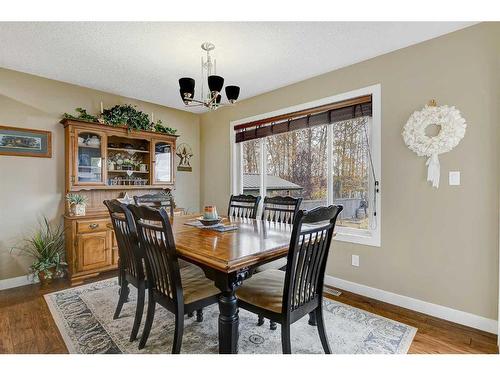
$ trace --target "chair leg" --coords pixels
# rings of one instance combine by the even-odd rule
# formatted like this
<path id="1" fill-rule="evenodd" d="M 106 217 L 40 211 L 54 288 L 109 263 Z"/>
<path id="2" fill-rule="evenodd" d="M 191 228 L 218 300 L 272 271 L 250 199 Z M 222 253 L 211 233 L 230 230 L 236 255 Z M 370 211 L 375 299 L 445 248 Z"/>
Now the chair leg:
<path id="1" fill-rule="evenodd" d="M 184 315 L 182 314 L 177 313 L 175 319 L 175 328 L 174 339 L 172 349 L 172 354 L 179 354 L 181 350 L 182 341 L 184 324 Z"/>
<path id="2" fill-rule="evenodd" d="M 262 315 L 258 315 L 258 321 L 257 326 L 262 326 L 264 323 L 264 317 Z"/>
<path id="3" fill-rule="evenodd" d="M 328 338 L 326 333 L 324 321 L 323 316 L 322 303 L 321 301 L 319 306 L 316 310 L 317 325 L 320 338 L 323 348 L 326 354 L 331 354 L 331 350 L 329 345 Z"/>
<path id="4" fill-rule="evenodd" d="M 148 307 L 145 324 L 143 330 L 142 336 L 139 345 L 139 349 L 143 349 L 146 344 L 147 340 L 149 336 L 152 324 L 154 319 L 156 302 L 155 303 L 154 298 L 151 292 L 150 292 L 148 296 Z"/>
<path id="5" fill-rule="evenodd" d="M 270 330 L 276 330 L 277 328 L 277 323 L 273 321 L 270 320 Z"/>
<path id="6" fill-rule="evenodd" d="M 140 283 L 137 289 L 137 298 L 136 311 L 134 319 L 133 327 L 131 332 L 130 339 L 131 342 L 135 340 L 137 337 L 138 332 L 142 318 L 143 313 L 144 309 L 145 291 L 145 287 L 144 283 Z"/>
<path id="7" fill-rule="evenodd" d="M 199 322 L 203 322 L 203 309 L 200 309 L 196 310 L 196 321 Z"/>
<path id="8" fill-rule="evenodd" d="M 316 326 L 317 325 L 317 321 L 315 311 L 313 311 L 309 313 L 309 317 L 308 324 L 312 326 Z"/>
<path id="9" fill-rule="evenodd" d="M 121 288 L 122 283 L 122 277 L 121 264 L 120 259 L 118 259 L 118 271 L 119 269 L 118 276 L 118 284 Z M 119 295 L 121 290 L 121 289 L 119 291 Z"/>
<path id="10" fill-rule="evenodd" d="M 118 273 L 118 285 L 121 287 L 122 286 L 122 282 L 124 278 L 123 271 L 121 265 L 121 260 L 119 257 L 118 262 L 118 264 L 117 264 L 119 272 Z M 121 290 L 121 288 L 120 287 L 119 294 L 120 294 Z"/>
<path id="11" fill-rule="evenodd" d="M 281 325 L 281 332 L 282 350 L 283 354 L 291 354 L 291 350 L 290 331 L 290 325 L 284 322 Z"/>
<path id="12" fill-rule="evenodd" d="M 122 309 L 123 305 L 127 300 L 129 292 L 128 282 L 123 277 L 119 293 L 119 298 L 118 303 L 116 307 L 113 319 L 117 319 L 119 316 Z"/>

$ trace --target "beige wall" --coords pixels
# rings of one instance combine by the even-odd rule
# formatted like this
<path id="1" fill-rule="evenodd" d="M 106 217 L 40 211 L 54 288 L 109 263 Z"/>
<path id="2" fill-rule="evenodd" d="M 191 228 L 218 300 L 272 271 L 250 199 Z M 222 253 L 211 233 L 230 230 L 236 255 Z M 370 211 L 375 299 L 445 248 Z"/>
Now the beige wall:
<path id="1" fill-rule="evenodd" d="M 86 108 L 91 113 L 98 113 L 101 100 L 107 108 L 116 104 L 136 104 L 138 109 L 148 113 L 154 112 L 156 119 L 161 119 L 164 124 L 178 129 L 179 141 L 188 143 L 194 151 L 193 164 L 193 172 L 176 172 L 176 188 L 175 195 L 177 204 L 192 211 L 198 211 L 200 198 L 200 177 L 199 116 L 190 113 L 55 81 L 0 68 L 0 124 L 17 127 L 50 130 L 53 135 L 53 155 L 51 159 L 26 157 L 0 156 L 0 280 L 26 274 L 27 259 L 11 256 L 9 249 L 18 242 L 22 235 L 31 233 L 40 215 L 45 215 L 52 220 L 58 219 L 63 212 L 64 176 L 64 140 L 63 127 L 59 122 L 63 112 L 72 112 L 77 107 Z"/>
<path id="2" fill-rule="evenodd" d="M 222 209 L 226 208 L 230 192 L 229 169 L 229 122 L 379 83 L 382 90 L 382 244 L 380 248 L 338 242 L 334 243 L 327 270 L 329 275 L 494 319 L 497 319 L 498 283 L 499 193 L 498 131 L 500 100 L 500 23 L 478 25 L 258 96 L 201 117 L 201 204 L 216 204 Z M 425 159 L 418 157 L 405 146 L 401 136 L 402 128 L 411 113 L 419 109 L 431 98 L 436 98 L 439 103 L 455 105 L 460 109 L 468 124 L 466 136 L 456 149 L 440 157 L 442 184 L 438 191 L 425 182 Z M 462 186 L 447 186 L 447 172 L 458 169 L 462 174 Z M 351 253 L 360 255 L 360 268 L 353 268 L 350 264 Z"/>

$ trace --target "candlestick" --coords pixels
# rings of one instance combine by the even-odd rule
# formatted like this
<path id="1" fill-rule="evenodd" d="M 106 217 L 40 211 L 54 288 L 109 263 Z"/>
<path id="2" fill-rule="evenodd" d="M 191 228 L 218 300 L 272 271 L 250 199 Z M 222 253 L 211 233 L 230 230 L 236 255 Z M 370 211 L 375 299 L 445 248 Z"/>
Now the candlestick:
<path id="1" fill-rule="evenodd" d="M 151 115 L 151 120 L 154 124 L 154 112 L 152 112 Z"/>
<path id="2" fill-rule="evenodd" d="M 100 113 L 103 114 L 103 103 L 101 100 L 100 105 Z"/>

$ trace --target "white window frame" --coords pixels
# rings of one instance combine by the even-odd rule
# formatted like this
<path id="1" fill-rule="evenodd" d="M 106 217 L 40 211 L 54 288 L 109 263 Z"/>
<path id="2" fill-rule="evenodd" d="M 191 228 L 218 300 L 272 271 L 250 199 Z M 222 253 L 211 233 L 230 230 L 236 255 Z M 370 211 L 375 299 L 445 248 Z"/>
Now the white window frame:
<path id="1" fill-rule="evenodd" d="M 376 225 L 374 229 L 363 230 L 359 229 L 337 226 L 335 240 L 378 247 L 381 247 L 381 189 L 380 185 L 381 175 L 381 84 L 374 85 L 343 93 L 302 104 L 281 109 L 271 112 L 230 122 L 230 159 L 231 165 L 230 174 L 231 194 L 239 194 L 243 193 L 242 178 L 243 174 L 241 143 L 236 144 L 234 126 L 284 114 L 307 109 L 364 95 L 372 95 L 372 115 L 369 126 L 369 132 L 372 160 L 376 178 L 379 182 L 379 191 L 376 195 L 376 217 L 374 218 Z M 331 177 L 332 156 L 331 127 L 328 127 L 328 137 L 327 148 L 328 157 L 327 166 L 327 187 L 328 191 L 327 198 L 328 204 L 333 204 L 333 185 Z M 264 169 L 266 157 L 266 142 L 261 141 L 260 164 L 261 168 L 260 179 L 260 195 L 265 197 L 265 176 Z M 373 195 L 373 179 L 370 172 L 370 190 Z M 373 202 L 372 194 L 369 201 Z"/>

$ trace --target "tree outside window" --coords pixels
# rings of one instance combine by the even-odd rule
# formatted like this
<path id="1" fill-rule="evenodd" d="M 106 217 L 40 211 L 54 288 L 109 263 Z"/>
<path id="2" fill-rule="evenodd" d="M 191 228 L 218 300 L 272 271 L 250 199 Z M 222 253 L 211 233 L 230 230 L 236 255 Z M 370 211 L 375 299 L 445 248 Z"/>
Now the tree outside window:
<path id="1" fill-rule="evenodd" d="M 264 142 L 266 153 L 265 165 L 266 175 L 266 196 L 285 195 L 303 198 L 301 209 L 311 209 L 315 207 L 327 205 L 328 199 L 328 131 L 332 132 L 330 136 L 332 144 L 331 168 L 332 202 L 345 206 L 337 225 L 361 229 L 369 229 L 369 163 L 367 139 L 368 135 L 367 116 L 350 120 L 338 122 L 329 125 L 317 126 L 242 143 L 243 177 L 243 191 L 247 194 L 260 194 L 260 184 L 261 142 Z"/>

